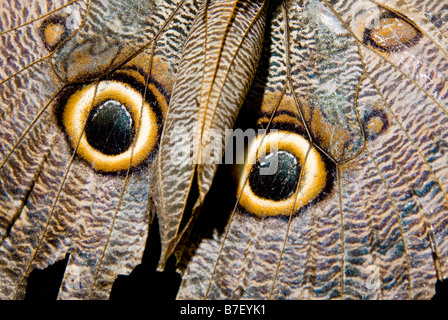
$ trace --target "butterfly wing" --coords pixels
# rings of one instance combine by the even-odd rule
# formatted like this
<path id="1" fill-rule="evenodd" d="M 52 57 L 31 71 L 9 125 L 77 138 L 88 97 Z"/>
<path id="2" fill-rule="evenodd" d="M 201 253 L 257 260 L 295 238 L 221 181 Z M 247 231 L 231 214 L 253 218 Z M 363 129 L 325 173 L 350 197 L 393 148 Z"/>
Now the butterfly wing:
<path id="1" fill-rule="evenodd" d="M 149 190 L 157 149 L 181 48 L 199 5 L 194 1 L 136 1 L 132 2 L 114 1 L 12 1 L 2 7 L 1 102 L 1 148 L 0 283 L 0 294 L 3 299 L 24 298 L 28 276 L 36 268 L 44 268 L 69 255 L 66 269 L 59 293 L 61 299 L 107 299 L 114 281 L 119 274 L 128 274 L 140 263 L 154 212 Z M 119 130 L 113 131 L 109 125 L 114 125 L 113 114 L 124 114 Z"/>
<path id="2" fill-rule="evenodd" d="M 243 129 L 265 129 L 251 139 L 244 165 L 222 170 L 214 185 L 225 184 L 224 188 L 210 191 L 218 195 L 205 205 L 201 216 L 209 216 L 197 225 L 196 237 L 184 251 L 184 274 L 178 298 L 327 299 L 429 299 L 433 294 L 436 280 L 447 277 L 447 76 L 446 9 L 442 1 L 286 1 L 271 8 L 261 66 L 243 110 Z M 275 163 L 262 157 L 266 154 L 277 155 L 275 175 L 258 173 Z M 229 184 L 228 170 L 237 172 L 234 184 Z M 224 204 L 228 199 L 235 199 L 231 206 Z"/>
<path id="3" fill-rule="evenodd" d="M 184 262 L 188 263 L 179 297 L 210 298 L 327 298 L 332 297 L 387 298 L 430 297 L 435 277 L 446 277 L 446 138 L 444 127 L 446 123 L 446 7 L 439 1 L 373 3 L 369 1 L 336 3 L 287 1 L 274 3 L 261 66 L 245 108 L 249 116 L 243 126 L 269 130 L 253 141 L 272 150 L 282 140 L 281 176 L 252 175 L 252 166 L 242 166 L 234 191 L 224 203 L 238 202 L 233 208 L 204 207 L 200 215 L 215 221 L 213 212 L 224 209 L 223 226 L 207 225 L 212 232 L 198 233 L 185 252 Z M 15 0 L 2 8 L 1 175 L 2 198 L 0 264 L 2 298 L 22 298 L 30 272 L 70 255 L 58 298 L 107 298 L 116 275 L 129 273 L 140 260 L 154 212 L 158 212 L 163 246 L 162 266 L 184 233 L 181 224 L 191 188 L 196 184 L 199 192 L 192 218 L 202 205 L 217 165 L 201 163 L 207 158 L 208 139 L 217 129 L 217 137 L 232 123 L 250 85 L 258 60 L 266 6 L 261 2 L 138 1 L 30 2 L 28 7 Z M 186 144 L 192 148 L 195 163 L 184 170 L 173 167 L 169 156 L 176 139 L 174 127 L 181 122 L 194 138 Z M 132 128 L 123 137 L 119 129 L 114 144 L 103 143 L 111 139 L 99 125 L 113 113 L 125 114 L 127 121 L 119 122 L 120 129 Z M 257 156 L 257 145 L 249 150 L 258 169 L 268 169 L 273 162 Z M 92 144 L 106 156 L 92 151 Z M 165 119 L 168 129 L 160 130 Z M 121 162 L 122 153 L 130 156 Z M 161 154 L 157 159 L 159 138 Z"/>
<path id="4" fill-rule="evenodd" d="M 205 3 L 197 15 L 184 49 L 178 71 L 169 111 L 167 115 L 158 158 L 156 179 L 154 185 L 154 203 L 162 224 L 161 233 L 162 248 L 161 267 L 174 250 L 176 246 L 195 218 L 209 189 L 222 154 L 225 131 L 231 127 L 249 89 L 254 76 L 260 55 L 266 9 L 264 1 L 241 2 L 237 1 L 210 1 Z M 191 217 L 183 217 L 184 212 L 192 209 L 193 213 Z M 188 207 L 189 200 L 193 205 Z M 181 226 L 182 219 L 186 222 Z M 194 195 L 193 189 L 198 189 Z"/>

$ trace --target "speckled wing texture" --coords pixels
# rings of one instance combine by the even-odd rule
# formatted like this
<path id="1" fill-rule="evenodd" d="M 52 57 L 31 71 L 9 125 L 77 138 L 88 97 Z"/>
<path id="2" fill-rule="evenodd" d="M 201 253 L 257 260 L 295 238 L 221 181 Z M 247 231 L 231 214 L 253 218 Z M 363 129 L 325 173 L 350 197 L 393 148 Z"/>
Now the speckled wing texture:
<path id="1" fill-rule="evenodd" d="M 211 185 L 222 155 L 226 130 L 232 128 L 237 114 L 246 96 L 256 72 L 261 52 L 265 23 L 266 5 L 265 1 L 236 1 L 206 1 L 196 17 L 182 54 L 168 112 L 165 121 L 156 168 L 156 178 L 153 184 L 153 197 L 156 209 L 160 218 L 162 247 L 161 268 L 169 256 L 175 249 L 180 239 L 191 223 L 187 223 L 187 228 L 180 227 L 185 212 L 192 209 L 187 207 L 187 201 L 192 189 L 198 189 L 198 194 L 190 220 L 194 219 Z M 176 150 L 184 146 L 189 147 L 182 158 Z"/>
<path id="2" fill-rule="evenodd" d="M 24 299 L 28 276 L 35 268 L 42 269 L 69 255 L 68 262 L 59 293 L 58 299 L 108 299 L 115 278 L 120 274 L 129 274 L 141 260 L 154 214 L 148 193 L 156 151 L 151 151 L 135 168 L 125 162 L 124 169 L 115 172 L 107 166 L 95 171 L 90 163 L 78 154 L 82 143 L 80 139 L 69 137 L 61 121 L 61 114 L 68 96 L 74 91 L 92 84 L 97 96 L 107 89 L 111 79 L 134 78 L 127 83 L 135 83 L 151 106 L 157 101 L 162 104 L 168 101 L 182 47 L 200 4 L 196 1 L 144 1 L 38 0 L 20 1 L 2 1 L 0 9 L 0 145 L 0 299 Z M 112 90 L 108 99 L 121 99 L 121 93 Z M 155 117 L 161 123 L 165 110 L 158 110 Z M 154 142 L 160 134 L 156 126 Z M 149 101 L 151 87 L 153 100 Z M 93 162 L 102 160 L 94 156 Z"/>
<path id="3" fill-rule="evenodd" d="M 300 1 L 286 0 L 271 3 L 266 25 L 264 46 L 257 75 L 241 112 L 241 128 L 268 129 L 257 134 L 265 140 L 279 132 L 290 133 L 279 140 L 289 152 L 300 145 L 302 155 L 295 183 L 288 174 L 282 181 L 252 176 L 255 169 L 240 172 L 233 192 L 218 191 L 213 203 L 204 205 L 191 242 L 184 251 L 182 283 L 177 297 L 181 299 L 429 299 L 435 294 L 435 282 L 448 276 L 448 86 L 448 7 L 445 1 Z M 276 207 L 284 202 L 279 197 L 282 183 L 292 185 L 292 201 L 285 203 L 282 215 Z M 229 174 L 223 173 L 214 180 L 216 186 L 229 180 Z M 316 191 L 318 195 L 309 199 L 307 190 Z M 265 201 L 262 195 L 270 196 L 272 201 Z"/>

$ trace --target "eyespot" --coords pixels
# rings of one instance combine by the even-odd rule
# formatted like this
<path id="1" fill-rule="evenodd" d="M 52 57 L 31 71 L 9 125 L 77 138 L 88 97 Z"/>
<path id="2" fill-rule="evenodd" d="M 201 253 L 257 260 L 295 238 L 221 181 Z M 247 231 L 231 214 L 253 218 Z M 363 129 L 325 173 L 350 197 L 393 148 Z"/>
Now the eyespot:
<path id="1" fill-rule="evenodd" d="M 366 28 L 364 32 L 363 39 L 364 43 L 383 52 L 392 52 L 401 51 L 417 44 L 422 36 L 420 30 L 411 22 L 405 18 L 398 15 L 390 11 L 385 11 L 376 19 L 374 21 L 371 28 Z"/>
<path id="2" fill-rule="evenodd" d="M 69 32 L 66 26 L 66 19 L 61 16 L 51 16 L 43 21 L 42 25 L 40 26 L 39 33 L 44 44 L 50 51 L 54 49 L 67 37 Z"/>
<path id="3" fill-rule="evenodd" d="M 130 167 L 134 167 L 142 163 L 155 148 L 158 141 L 160 124 L 159 123 L 160 113 L 167 109 L 167 103 L 165 97 L 160 93 L 155 85 L 149 84 L 145 99 L 143 98 L 142 91 L 125 82 L 114 80 L 104 80 L 97 83 L 88 84 L 72 93 L 67 100 L 62 113 L 62 123 L 73 149 L 97 171 L 110 172 L 126 170 Z"/>
<path id="4" fill-rule="evenodd" d="M 321 155 L 316 148 L 300 135 L 284 131 L 270 132 L 264 139 L 260 135 L 254 139 L 248 149 L 248 157 L 238 185 L 239 203 L 249 212 L 258 216 L 285 216 L 296 213 L 299 209 L 312 201 L 324 190 L 327 180 L 327 170 Z"/>
<path id="5" fill-rule="evenodd" d="M 372 109 L 367 113 L 363 115 L 363 123 L 364 131 L 366 135 L 367 139 L 372 140 L 376 139 L 380 135 L 386 131 L 389 127 L 389 121 L 385 113 L 379 109 Z"/>
<path id="6" fill-rule="evenodd" d="M 75 10 L 62 13 L 60 13 L 47 17 L 41 24 L 38 31 L 41 39 L 46 48 L 51 51 L 55 49 L 66 40 L 74 31 L 80 27 L 82 20 L 80 12 Z"/>

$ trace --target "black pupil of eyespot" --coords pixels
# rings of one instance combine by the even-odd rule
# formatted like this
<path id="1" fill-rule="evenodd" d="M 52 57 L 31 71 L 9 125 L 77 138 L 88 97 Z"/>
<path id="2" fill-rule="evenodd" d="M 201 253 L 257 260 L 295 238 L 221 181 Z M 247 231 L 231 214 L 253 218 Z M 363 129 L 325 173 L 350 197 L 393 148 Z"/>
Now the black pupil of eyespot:
<path id="1" fill-rule="evenodd" d="M 262 198 L 277 201 L 279 201 L 287 199 L 293 195 L 296 189 L 299 180 L 300 170 L 297 158 L 292 154 L 281 149 L 280 151 L 267 154 L 264 158 L 259 160 L 255 165 L 249 177 L 249 184 L 254 194 Z"/>
<path id="2" fill-rule="evenodd" d="M 132 115 L 126 107 L 118 101 L 112 100 L 108 100 L 98 106 L 94 107 L 89 116 L 86 123 L 85 132 L 88 143 L 94 148 L 107 155 L 117 155 L 122 153 L 128 149 L 132 144 L 135 132 L 134 131 L 134 123 Z"/>

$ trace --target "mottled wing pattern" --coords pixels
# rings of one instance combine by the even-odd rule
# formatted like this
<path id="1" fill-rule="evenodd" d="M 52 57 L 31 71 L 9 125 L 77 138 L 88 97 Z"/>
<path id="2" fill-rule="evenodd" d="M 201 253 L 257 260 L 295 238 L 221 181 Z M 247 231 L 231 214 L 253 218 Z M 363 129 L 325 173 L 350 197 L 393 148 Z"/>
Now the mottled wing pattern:
<path id="1" fill-rule="evenodd" d="M 234 165 L 237 177 L 230 193 L 216 189 L 218 195 L 202 208 L 203 223 L 198 220 L 196 237 L 184 251 L 182 284 L 177 297 L 183 299 L 326 299 L 428 299 L 433 296 L 436 280 L 447 278 L 448 232 L 448 152 L 447 26 L 448 10 L 444 1 L 292 1 L 273 3 L 267 23 L 264 49 L 256 79 L 242 110 L 240 128 L 268 129 L 254 138 L 244 165 Z M 279 149 L 296 155 L 300 170 L 277 178 L 263 177 L 255 173 L 263 166 L 260 159 L 248 164 L 248 160 L 267 144 L 277 139 Z M 229 181 L 229 174 L 223 169 L 224 174 L 216 176 L 215 185 Z M 229 198 L 235 199 L 232 205 L 225 205 Z"/>
<path id="2" fill-rule="evenodd" d="M 129 80 L 125 86 L 130 89 L 130 83 L 137 84 L 138 92 L 151 107 L 158 104 L 160 110 L 153 112 L 156 124 L 154 141 L 158 140 L 165 111 L 160 106 L 168 101 L 182 47 L 199 6 L 197 1 L 66 1 L 32 0 L 26 1 L 3 1 L 1 5 L 0 55 L 0 137 L 0 298 L 5 299 L 24 298 L 28 277 L 35 268 L 43 269 L 69 254 L 69 258 L 59 293 L 59 299 L 108 299 L 114 279 L 120 274 L 128 274 L 140 263 L 154 213 L 148 196 L 157 146 L 133 168 L 129 158 L 118 171 L 105 167 L 94 171 L 92 162 L 98 165 L 104 161 L 103 157 L 81 155 L 82 139 L 67 135 L 67 125 L 76 121 L 69 119 L 62 124 L 61 117 L 67 101 L 81 95 L 78 90 L 89 87 L 98 99 L 102 95 L 107 99 L 131 99 L 109 85 L 114 81 Z M 143 116 L 135 125 L 136 133 L 147 125 Z M 137 159 L 137 145 L 130 148 Z M 138 114 L 141 105 L 137 105 L 132 113 Z M 88 100 L 86 113 L 94 102 Z M 85 124 L 81 124 L 77 129 L 83 131 Z"/>
<path id="3" fill-rule="evenodd" d="M 265 23 L 266 5 L 265 1 L 205 1 L 204 5 L 197 15 L 186 43 L 179 66 L 168 113 L 166 117 L 156 168 L 157 176 L 153 187 L 153 197 L 156 209 L 161 220 L 161 232 L 162 248 L 161 267 L 173 251 L 186 228 L 180 227 L 184 212 L 192 210 L 192 219 L 195 218 L 209 189 L 222 154 L 222 141 L 226 130 L 233 127 L 234 121 L 251 85 L 259 61 Z M 214 154 L 208 146 L 213 144 L 213 138 L 218 146 Z M 193 210 L 187 206 L 189 196 L 194 202 Z M 193 189 L 198 189 L 197 199 L 190 195 Z"/>

